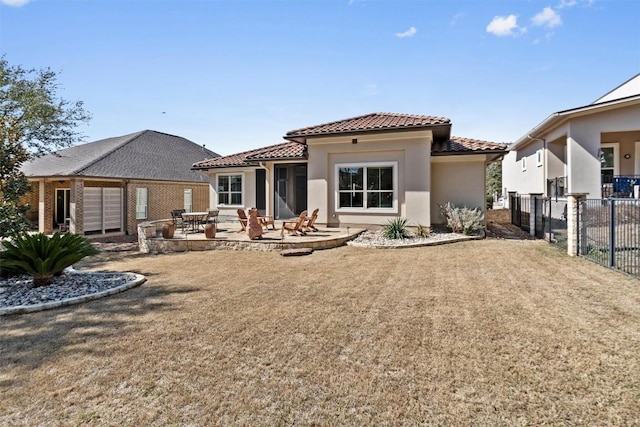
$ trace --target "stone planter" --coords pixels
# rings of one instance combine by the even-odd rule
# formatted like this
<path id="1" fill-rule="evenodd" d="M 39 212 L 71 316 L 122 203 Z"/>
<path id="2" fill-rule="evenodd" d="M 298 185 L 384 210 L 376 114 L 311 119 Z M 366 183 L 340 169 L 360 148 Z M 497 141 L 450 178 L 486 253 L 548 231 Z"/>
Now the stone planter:
<path id="1" fill-rule="evenodd" d="M 171 223 L 165 223 L 162 227 L 162 237 L 165 239 L 169 239 L 173 238 L 175 230 L 175 224 Z"/>
<path id="2" fill-rule="evenodd" d="M 215 238 L 216 230 L 216 224 L 212 223 L 207 223 L 209 224 L 205 224 L 204 229 L 205 237 L 210 239 L 211 238 Z"/>

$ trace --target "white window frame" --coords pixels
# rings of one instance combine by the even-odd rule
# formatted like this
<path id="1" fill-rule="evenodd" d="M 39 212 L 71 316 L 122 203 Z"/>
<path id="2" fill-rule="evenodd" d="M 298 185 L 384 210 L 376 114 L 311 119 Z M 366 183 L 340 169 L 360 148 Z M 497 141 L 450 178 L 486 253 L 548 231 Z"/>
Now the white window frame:
<path id="1" fill-rule="evenodd" d="M 237 172 L 235 173 L 222 173 L 216 175 L 216 185 L 215 190 L 217 206 L 226 207 L 244 207 L 245 199 L 245 182 L 246 184 L 245 175 L 243 172 Z M 227 204 L 219 203 L 219 183 L 220 177 L 227 177 L 231 178 L 233 176 L 241 176 L 241 189 L 240 194 L 241 200 L 240 204 Z M 229 200 L 231 200 L 231 194 L 239 192 L 232 192 L 230 191 L 226 194 L 229 194 Z"/>
<path id="2" fill-rule="evenodd" d="M 145 187 L 136 187 L 136 220 L 144 219 L 148 219 L 148 189 Z"/>
<path id="3" fill-rule="evenodd" d="M 613 158 L 614 162 L 613 173 L 614 176 L 620 175 L 619 168 L 620 168 L 619 153 L 619 143 L 602 143 L 601 145 L 601 149 L 606 148 L 613 148 Z"/>
<path id="4" fill-rule="evenodd" d="M 523 172 L 527 170 L 526 159 L 526 157 L 522 157 L 521 162 L 521 169 Z"/>
<path id="5" fill-rule="evenodd" d="M 543 165 L 544 161 L 544 155 L 543 157 L 544 152 L 543 149 L 540 149 L 536 151 L 536 165 L 539 167 Z"/>
<path id="6" fill-rule="evenodd" d="M 191 188 L 188 188 L 183 190 L 183 207 L 187 213 L 192 212 L 193 210 L 193 192 Z"/>
<path id="7" fill-rule="evenodd" d="M 398 212 L 398 161 L 390 161 L 388 162 L 369 162 L 347 163 L 336 163 L 334 173 L 334 190 L 335 212 L 349 212 L 370 213 L 374 214 L 383 213 L 389 213 L 394 214 Z M 387 208 L 367 207 L 367 190 L 363 188 L 363 207 L 340 207 L 339 172 L 340 168 L 364 168 L 365 174 L 363 178 L 364 182 L 367 180 L 366 171 L 370 167 L 391 167 L 393 180 L 393 200 L 391 208 Z"/>

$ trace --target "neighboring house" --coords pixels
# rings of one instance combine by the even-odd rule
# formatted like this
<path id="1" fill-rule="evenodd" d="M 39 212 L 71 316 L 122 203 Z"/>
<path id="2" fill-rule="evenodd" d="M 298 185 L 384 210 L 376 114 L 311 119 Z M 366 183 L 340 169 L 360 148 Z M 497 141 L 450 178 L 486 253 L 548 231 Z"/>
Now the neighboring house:
<path id="1" fill-rule="evenodd" d="M 612 196 L 629 196 L 633 191 L 633 185 L 640 182 L 640 73 L 595 101 L 589 105 L 554 113 L 511 145 L 503 161 L 503 185 L 505 193 L 536 194 L 561 197 L 569 193 L 586 193 L 590 199 Z"/>
<path id="2" fill-rule="evenodd" d="M 38 231 L 49 233 L 64 228 L 79 234 L 98 234 L 113 232 L 136 234 L 138 222 L 168 218 L 172 209 L 205 210 L 209 208 L 209 183 L 206 177 L 190 169 L 194 162 L 219 156 L 213 152 L 184 138 L 150 130 L 140 132 L 84 144 L 65 149 L 43 156 L 25 164 L 22 169 L 32 185 L 32 191 L 26 200 L 31 206 L 30 218 L 38 224 Z"/>
<path id="3" fill-rule="evenodd" d="M 448 118 L 405 114 L 375 113 L 291 131 L 284 136 L 288 142 L 195 163 L 192 168 L 209 175 L 213 186 L 212 205 L 225 215 L 235 215 L 237 209 L 255 206 L 262 212 L 283 220 L 294 217 L 304 210 L 320 209 L 317 222 L 331 226 L 354 224 L 385 224 L 390 218 L 406 217 L 412 225 L 419 224 L 428 225 L 441 222 L 438 205 L 449 202 L 485 210 L 485 172 L 487 163 L 500 159 L 506 150 L 507 145 L 450 136 L 452 123 Z"/>

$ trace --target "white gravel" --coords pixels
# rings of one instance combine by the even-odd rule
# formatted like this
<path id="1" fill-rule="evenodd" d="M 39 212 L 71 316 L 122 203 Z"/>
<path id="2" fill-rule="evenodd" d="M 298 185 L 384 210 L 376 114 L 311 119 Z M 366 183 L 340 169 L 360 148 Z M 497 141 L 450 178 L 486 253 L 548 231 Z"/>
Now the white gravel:
<path id="1" fill-rule="evenodd" d="M 443 243 L 449 241 L 455 241 L 473 239 L 479 238 L 477 235 L 471 236 L 457 233 L 442 231 L 435 231 L 427 238 L 423 238 L 408 232 L 408 237 L 403 239 L 389 239 L 384 237 L 382 230 L 367 230 L 361 234 L 356 238 L 348 243 L 348 245 L 377 248 L 395 248 L 402 247 L 423 246 L 433 244 Z"/>

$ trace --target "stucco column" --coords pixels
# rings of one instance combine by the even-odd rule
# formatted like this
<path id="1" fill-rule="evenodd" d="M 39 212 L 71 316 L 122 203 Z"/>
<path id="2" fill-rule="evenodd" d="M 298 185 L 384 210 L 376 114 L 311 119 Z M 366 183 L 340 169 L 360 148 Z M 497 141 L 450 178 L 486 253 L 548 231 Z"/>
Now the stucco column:
<path id="1" fill-rule="evenodd" d="M 576 256 L 585 251 L 586 245 L 585 233 L 586 227 L 584 220 L 584 216 L 586 197 L 586 193 L 571 193 L 567 195 L 567 253 L 571 256 Z"/>
<path id="2" fill-rule="evenodd" d="M 84 188 L 84 181 L 81 179 L 71 179 L 70 184 L 70 224 L 69 231 L 76 234 L 84 235 L 83 222 L 84 224 L 83 214 L 84 202 L 83 204 Z"/>
<path id="3" fill-rule="evenodd" d="M 43 179 L 38 181 L 38 231 L 42 233 L 49 234 L 52 232 L 51 220 L 47 221 L 46 209 L 46 189 L 45 180 Z M 49 230 L 47 230 L 47 222 L 49 223 Z"/>

